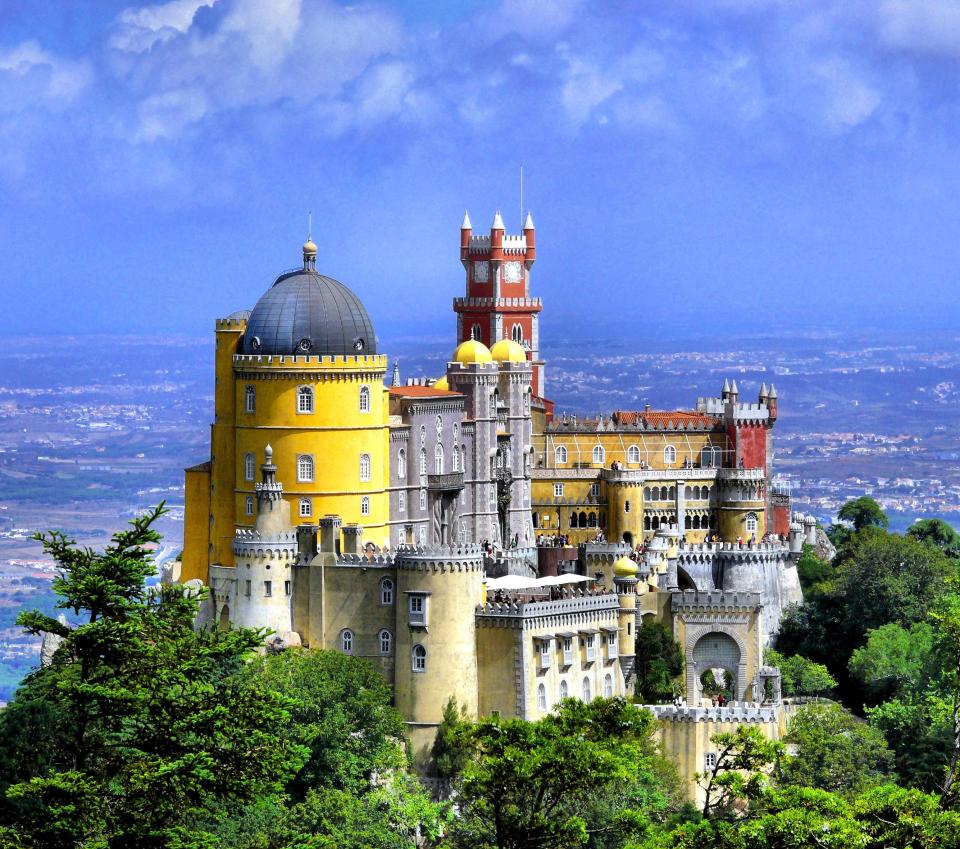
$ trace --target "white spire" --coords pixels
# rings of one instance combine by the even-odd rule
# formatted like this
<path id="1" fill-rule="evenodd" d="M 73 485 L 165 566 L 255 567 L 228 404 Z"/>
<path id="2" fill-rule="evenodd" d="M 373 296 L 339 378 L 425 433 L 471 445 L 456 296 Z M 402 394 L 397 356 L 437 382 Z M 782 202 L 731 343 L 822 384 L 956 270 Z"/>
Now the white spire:
<path id="1" fill-rule="evenodd" d="M 727 395 L 730 391 L 730 386 L 729 379 L 725 377 L 722 392 Z"/>
<path id="2" fill-rule="evenodd" d="M 534 224 L 531 213 L 528 211 L 524 225 L 523 230 L 534 229 Z"/>
<path id="3" fill-rule="evenodd" d="M 461 226 L 461 230 L 472 229 L 472 225 L 468 213 L 465 209 L 465 212 Z"/>
<path id="4" fill-rule="evenodd" d="M 497 210 L 493 222 L 491 229 L 496 229 L 505 230 L 504 223 L 499 210 Z"/>
<path id="5" fill-rule="evenodd" d="M 765 382 L 763 382 L 760 390 L 759 397 L 764 398 L 768 396 L 768 392 L 767 387 Z"/>
<path id="6" fill-rule="evenodd" d="M 734 378 L 731 388 L 731 394 L 735 395 L 739 395 L 739 391 L 736 380 Z"/>

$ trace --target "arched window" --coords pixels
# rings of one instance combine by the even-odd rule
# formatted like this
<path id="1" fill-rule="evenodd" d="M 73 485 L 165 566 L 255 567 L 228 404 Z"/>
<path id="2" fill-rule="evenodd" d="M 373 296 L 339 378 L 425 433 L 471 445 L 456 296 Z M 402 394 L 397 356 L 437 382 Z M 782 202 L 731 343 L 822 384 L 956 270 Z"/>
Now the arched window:
<path id="1" fill-rule="evenodd" d="M 366 516 L 370 514 L 370 501 L 369 497 L 365 496 L 361 498 L 361 507 L 360 511 L 362 515 Z"/>
<path id="2" fill-rule="evenodd" d="M 685 516 L 684 525 L 685 530 L 693 530 L 692 522 L 692 518 L 689 514 Z"/>
<path id="3" fill-rule="evenodd" d="M 360 459 L 360 481 L 370 481 L 371 475 L 371 460 L 369 454 L 361 454 Z"/>
<path id="4" fill-rule="evenodd" d="M 379 585 L 380 593 L 380 604 L 386 606 L 391 606 L 394 602 L 394 584 L 392 579 L 388 578 L 382 578 Z"/>
<path id="5" fill-rule="evenodd" d="M 421 511 L 426 510 L 426 489 L 421 489 L 419 494 L 419 498 L 420 508 Z"/>
<path id="6" fill-rule="evenodd" d="M 470 336 L 473 340 L 477 341 L 481 341 L 481 327 L 479 323 L 474 323 L 471 328 Z"/>
<path id="7" fill-rule="evenodd" d="M 588 677 L 584 677 L 582 684 L 582 697 L 583 701 L 589 703 L 592 699 L 591 689 L 591 685 L 590 681 Z"/>
<path id="8" fill-rule="evenodd" d="M 407 472 L 406 467 L 406 456 L 405 449 L 399 449 L 397 457 L 397 475 L 399 479 L 404 480 L 406 477 Z"/>
<path id="9" fill-rule="evenodd" d="M 561 680 L 559 687 L 559 695 L 560 699 L 564 699 L 568 698 L 569 694 L 569 689 L 568 684 L 566 680 Z"/>
<path id="10" fill-rule="evenodd" d="M 255 388 L 251 385 L 247 385 L 245 388 L 245 410 L 247 413 L 251 413 L 255 412 L 256 406 L 256 395 Z"/>
<path id="11" fill-rule="evenodd" d="M 426 475 L 427 471 L 426 452 L 425 448 L 421 448 L 420 452 L 419 473 L 421 476 Z"/>
<path id="12" fill-rule="evenodd" d="M 519 344 L 523 343 L 523 332 L 522 328 L 520 324 L 514 324 L 511 331 L 511 336 L 513 341 Z"/>
<path id="13" fill-rule="evenodd" d="M 361 386 L 359 394 L 359 411 L 362 413 L 369 413 L 371 408 L 371 398 L 370 387 L 365 385 L 366 386 Z"/>
<path id="14" fill-rule="evenodd" d="M 597 527 L 597 513 L 591 512 L 588 516 L 588 527 L 595 528 Z"/>
<path id="15" fill-rule="evenodd" d="M 627 452 L 627 462 L 633 464 L 640 464 L 640 450 L 638 446 L 634 445 L 629 445 Z"/>
<path id="16" fill-rule="evenodd" d="M 444 457 L 442 445 L 438 443 L 435 447 L 435 474 L 440 475 L 444 473 Z"/>
<path id="17" fill-rule="evenodd" d="M 413 646 L 411 654 L 412 654 L 412 671 L 417 672 L 426 672 L 426 666 L 427 652 L 423 645 L 418 644 Z"/>
<path id="18" fill-rule="evenodd" d="M 745 529 L 746 533 L 751 534 L 756 533 L 758 529 L 758 519 L 756 513 L 748 513 L 745 518 Z"/>
<path id="19" fill-rule="evenodd" d="M 461 471 L 460 464 L 460 452 L 459 448 L 455 445 L 452 451 L 452 467 L 453 472 L 457 472 Z"/>
<path id="20" fill-rule="evenodd" d="M 546 690 L 544 683 L 539 683 L 537 691 L 537 702 L 538 710 L 543 711 L 547 710 Z"/>
<path id="21" fill-rule="evenodd" d="M 312 504 L 310 498 L 301 498 L 299 501 L 299 517 L 310 517 L 312 514 Z"/>
<path id="22" fill-rule="evenodd" d="M 587 514 L 583 511 L 581 511 L 578 517 L 579 521 L 578 523 L 579 527 L 583 528 L 587 527 Z"/>
<path id="23" fill-rule="evenodd" d="M 669 496 L 669 492 L 666 486 L 662 486 L 660 489 L 660 500 L 664 501 L 668 500 Z"/>
<path id="24" fill-rule="evenodd" d="M 603 464 L 605 460 L 605 451 L 602 445 L 595 445 L 592 452 L 593 464 Z"/>
<path id="25" fill-rule="evenodd" d="M 524 415 L 529 416 L 531 412 L 531 390 L 528 389 L 524 394 L 523 398 L 524 410 Z"/>
<path id="26" fill-rule="evenodd" d="M 354 633 L 349 629 L 344 629 L 340 635 L 340 643 L 341 651 L 347 654 L 352 653 L 354 645 Z"/>
<path id="27" fill-rule="evenodd" d="M 562 445 L 555 447 L 555 463 L 559 465 L 568 463 L 568 452 L 566 447 Z"/>
<path id="28" fill-rule="evenodd" d="M 664 463 L 667 465 L 671 465 L 675 463 L 677 458 L 677 454 L 676 447 L 672 445 L 669 445 L 664 448 L 663 455 Z"/>
<path id="29" fill-rule="evenodd" d="M 684 492 L 686 499 L 694 499 L 694 488 L 686 485 Z"/>
<path id="30" fill-rule="evenodd" d="M 609 698 L 613 697 L 613 682 L 611 674 L 606 674 L 604 680 L 604 697 Z"/>
<path id="31" fill-rule="evenodd" d="M 578 517 L 576 512 L 572 512 L 570 517 L 569 528 L 576 528 L 578 523 Z"/>
<path id="32" fill-rule="evenodd" d="M 644 499 L 648 501 L 659 500 L 659 493 L 657 487 L 652 490 L 647 486 L 644 490 Z"/>
<path id="33" fill-rule="evenodd" d="M 671 501 L 675 500 L 676 496 L 676 488 L 673 486 L 671 486 L 668 493 L 668 497 Z"/>
<path id="34" fill-rule="evenodd" d="M 420 430 L 420 445 L 422 449 L 425 444 L 426 430 L 425 425 L 421 425 Z"/>
<path id="35" fill-rule="evenodd" d="M 401 514 L 405 514 L 406 510 L 406 492 L 401 490 L 398 494 L 398 512 Z"/>
<path id="36" fill-rule="evenodd" d="M 383 655 L 390 655 L 392 650 L 392 635 L 389 630 L 383 629 L 378 634 L 378 639 L 380 654 Z"/>
<path id="37" fill-rule="evenodd" d="M 647 531 L 651 530 L 651 524 L 650 517 L 645 515 L 644 520 L 644 530 Z"/>
<path id="38" fill-rule="evenodd" d="M 255 457 L 253 453 L 246 453 L 244 460 L 244 466 L 245 480 L 252 481 L 255 479 Z"/>
<path id="39" fill-rule="evenodd" d="M 313 388 L 309 386 L 300 386 L 297 391 L 297 413 L 314 413 L 314 395 Z"/>
<path id="40" fill-rule="evenodd" d="M 312 482 L 314 479 L 314 461 L 312 455 L 299 455 L 297 462 L 297 478 L 298 482 Z"/>

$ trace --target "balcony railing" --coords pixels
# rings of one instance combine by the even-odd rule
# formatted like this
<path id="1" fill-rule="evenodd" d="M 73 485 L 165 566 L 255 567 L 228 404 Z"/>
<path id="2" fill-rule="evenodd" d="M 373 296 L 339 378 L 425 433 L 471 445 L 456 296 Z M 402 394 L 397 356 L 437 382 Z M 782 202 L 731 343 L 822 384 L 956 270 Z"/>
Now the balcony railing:
<path id="1" fill-rule="evenodd" d="M 458 491 L 464 488 L 464 476 L 463 472 L 453 472 L 444 474 L 427 474 L 427 486 L 431 491 L 440 492 Z"/>

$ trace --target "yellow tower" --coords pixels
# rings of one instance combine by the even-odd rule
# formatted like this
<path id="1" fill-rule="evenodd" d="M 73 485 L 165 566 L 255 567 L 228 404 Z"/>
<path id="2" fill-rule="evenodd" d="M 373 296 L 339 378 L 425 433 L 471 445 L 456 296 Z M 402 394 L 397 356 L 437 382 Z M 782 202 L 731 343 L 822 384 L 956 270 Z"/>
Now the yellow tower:
<path id="1" fill-rule="evenodd" d="M 316 524 L 318 516 L 338 514 L 344 523 L 363 525 L 366 539 L 382 546 L 388 541 L 389 415 L 384 379 L 388 360 L 377 352 L 377 340 L 370 318 L 357 296 L 343 284 L 316 272 L 316 246 L 310 239 L 303 247 L 303 267 L 280 275 L 250 312 L 217 322 L 215 411 L 209 467 L 194 467 L 188 474 L 182 580 L 198 578 L 206 582 L 208 565 L 234 566 L 232 544 L 236 529 L 255 525 L 257 471 L 271 443 L 293 523 Z M 199 495 L 206 490 L 208 506 Z"/>

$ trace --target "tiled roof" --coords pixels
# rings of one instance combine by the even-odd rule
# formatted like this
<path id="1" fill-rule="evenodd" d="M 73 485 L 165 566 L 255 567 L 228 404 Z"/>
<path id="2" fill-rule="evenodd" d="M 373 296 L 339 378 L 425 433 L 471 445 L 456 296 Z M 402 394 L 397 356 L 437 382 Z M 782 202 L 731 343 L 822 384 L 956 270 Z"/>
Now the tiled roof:
<path id="1" fill-rule="evenodd" d="M 619 424 L 635 425 L 641 421 L 649 427 L 655 428 L 684 427 L 694 426 L 709 427 L 715 425 L 718 421 L 717 417 L 694 411 L 676 411 L 617 411 L 613 413 L 614 420 Z"/>
<path id="2" fill-rule="evenodd" d="M 413 385 L 408 386 L 390 387 L 389 391 L 392 397 L 437 397 L 460 396 L 461 393 L 435 388 L 431 386 Z"/>

